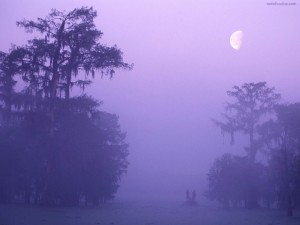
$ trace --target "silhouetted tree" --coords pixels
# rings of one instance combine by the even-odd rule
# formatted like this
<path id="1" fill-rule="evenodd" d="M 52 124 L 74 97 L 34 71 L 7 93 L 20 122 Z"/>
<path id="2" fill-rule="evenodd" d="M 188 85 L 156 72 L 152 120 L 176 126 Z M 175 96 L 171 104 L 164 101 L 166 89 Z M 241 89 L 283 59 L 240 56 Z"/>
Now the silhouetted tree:
<path id="1" fill-rule="evenodd" d="M 18 75 L 20 68 L 19 69 L 18 58 L 18 54 L 17 50 L 12 50 L 8 53 L 0 52 L 0 99 L 1 105 L 0 105 L 2 120 L 1 122 L 5 124 L 6 125 L 8 125 L 12 111 L 13 100 L 16 94 L 14 89 L 17 82 L 15 78 L 16 75 Z"/>
<path id="2" fill-rule="evenodd" d="M 276 120 L 271 120 L 264 124 L 260 128 L 260 132 L 267 147 L 269 148 L 271 155 L 269 164 L 273 179 L 273 183 L 277 188 L 277 195 L 282 206 L 286 208 L 289 216 L 293 216 L 293 198 L 297 195 L 295 187 L 296 187 L 297 179 L 299 179 L 299 173 L 295 172 L 297 167 L 297 155 L 299 154 L 300 144 L 300 103 L 293 104 L 279 105 L 275 108 L 276 116 Z"/>
<path id="3" fill-rule="evenodd" d="M 263 166 L 255 162 L 257 152 L 261 147 L 262 142 L 260 137 L 259 128 L 264 121 L 263 117 L 272 112 L 280 97 L 280 95 L 276 93 L 274 88 L 267 86 L 266 82 L 259 82 L 257 83 L 246 83 L 241 86 L 234 86 L 232 90 L 227 92 L 228 97 L 232 97 L 233 101 L 226 104 L 225 108 L 226 112 L 223 115 L 223 121 L 214 120 L 215 124 L 220 127 L 223 134 L 228 132 L 231 136 L 231 143 L 234 144 L 234 133 L 241 131 L 245 133 L 249 138 L 249 146 L 245 147 L 247 154 L 247 158 L 241 158 L 235 157 L 235 163 L 230 162 L 230 156 L 226 161 L 224 157 L 221 163 L 216 163 L 214 167 L 218 164 L 223 164 L 229 160 L 229 164 L 235 165 L 239 175 L 235 175 L 238 182 L 238 186 L 243 194 L 242 194 L 245 206 L 245 207 L 250 208 L 258 207 L 258 201 L 262 194 L 262 186 L 266 187 L 266 182 L 264 185 L 256 173 L 259 173 L 259 169 L 261 169 L 260 173 L 267 175 Z M 235 182 L 225 177 L 226 184 L 219 185 L 219 187 L 231 190 L 234 190 L 231 185 Z M 244 163 L 238 165 L 236 161 L 238 159 Z M 208 175 L 216 178 L 216 175 Z M 260 185 L 256 185 L 257 181 Z M 270 195 L 266 199 L 270 199 Z M 245 186 L 239 186 L 243 184 Z"/>
<path id="4" fill-rule="evenodd" d="M 92 82 L 86 78 L 90 74 L 95 75 L 96 71 L 112 76 L 115 68 L 132 69 L 131 65 L 123 62 L 122 53 L 116 46 L 108 47 L 99 43 L 102 33 L 96 29 L 93 21 L 97 13 L 91 8 L 83 7 L 67 13 L 54 10 L 44 19 L 38 18 L 37 22 L 25 20 L 17 23 L 31 33 L 34 29 L 40 33 L 39 38 L 31 39 L 26 46 L 12 48 L 9 53 L 0 53 L 0 104 L 2 119 L 0 126 L 0 202 L 9 202 L 20 201 L 28 203 L 59 205 L 74 205 L 91 203 L 95 205 L 113 198 L 119 186 L 121 176 L 127 171 L 128 146 L 125 142 L 126 134 L 121 131 L 116 115 L 98 110 L 101 103 L 85 95 L 71 98 L 70 93 L 72 86 L 76 85 L 83 88 Z M 15 75 L 20 75 L 25 87 L 21 92 L 15 92 L 14 87 L 17 81 Z M 7 123 L 12 112 L 19 113 L 12 123 Z M 81 70 L 84 76 L 80 79 Z"/>
<path id="5" fill-rule="evenodd" d="M 224 121 L 220 121 L 214 120 L 215 124 L 221 128 L 222 132 L 231 134 L 231 143 L 235 142 L 234 141 L 234 133 L 240 131 L 244 132 L 245 134 L 249 135 L 249 146 L 245 148 L 250 160 L 254 162 L 256 154 L 258 150 L 257 133 L 257 126 L 262 122 L 260 118 L 273 110 L 274 105 L 279 101 L 280 95 L 276 93 L 274 88 L 267 86 L 266 82 L 260 82 L 256 83 L 246 83 L 241 86 L 234 86 L 232 90 L 227 92 L 228 96 L 233 98 L 235 100 L 231 103 L 227 103 L 225 109 L 227 113 L 223 113 Z"/>
<path id="6" fill-rule="evenodd" d="M 217 158 L 207 174 L 208 178 L 209 189 L 207 190 L 206 195 L 209 199 L 216 200 L 221 203 L 226 207 L 232 206 L 234 207 L 241 206 L 239 207 L 254 208 L 258 206 L 252 203 L 258 204 L 251 199 L 258 199 L 262 195 L 261 191 L 263 183 L 264 178 L 264 166 L 258 163 L 250 163 L 248 159 L 244 157 L 233 156 L 230 154 L 225 154 L 218 158 Z"/>
<path id="7" fill-rule="evenodd" d="M 294 179 L 294 194 L 293 196 L 294 200 L 294 204 L 295 208 L 300 208 L 300 156 L 298 155 L 297 154 L 294 158 L 293 163 L 294 161 L 293 165 L 292 176 Z"/>
<path id="8" fill-rule="evenodd" d="M 38 31 L 42 37 L 30 40 L 25 48 L 28 50 L 26 72 L 30 73 L 24 73 L 24 78 L 38 87 L 47 96 L 54 98 L 58 96 L 58 92 L 64 94 L 66 98 L 70 98 L 70 90 L 73 84 L 83 88 L 91 83 L 86 77 L 72 81 L 72 77 L 76 78 L 79 72 L 82 71 L 87 75 L 91 74 L 94 76 L 96 70 L 100 70 L 104 74 L 109 74 L 112 76 L 116 68 L 130 69 L 132 66 L 123 62 L 122 53 L 116 46 L 112 47 L 108 47 L 99 43 L 102 33 L 95 26 L 94 19 L 97 15 L 96 11 L 92 8 L 82 7 L 73 10 L 67 13 L 53 9 L 47 17 L 43 18 L 38 18 L 37 21 L 25 20 L 16 23 L 17 25 L 23 27 L 29 32 Z M 36 74 L 32 74 L 32 68 L 35 68 Z"/>
<path id="9" fill-rule="evenodd" d="M 233 205 L 243 205 L 248 208 L 252 208 L 258 206 L 258 200 L 260 200 L 261 205 L 265 204 L 265 206 L 270 207 L 276 203 L 279 207 L 287 210 L 287 215 L 292 216 L 294 207 L 299 207 L 300 203 L 299 199 L 300 193 L 300 165 L 299 155 L 300 145 L 300 103 L 273 106 L 275 113 L 270 120 L 256 126 L 256 130 L 266 153 L 268 158 L 266 166 L 248 159 L 250 157 L 239 157 L 226 154 L 216 160 L 208 173 L 209 188 L 206 194 L 210 199 L 216 200 L 222 203 L 226 206 Z"/>

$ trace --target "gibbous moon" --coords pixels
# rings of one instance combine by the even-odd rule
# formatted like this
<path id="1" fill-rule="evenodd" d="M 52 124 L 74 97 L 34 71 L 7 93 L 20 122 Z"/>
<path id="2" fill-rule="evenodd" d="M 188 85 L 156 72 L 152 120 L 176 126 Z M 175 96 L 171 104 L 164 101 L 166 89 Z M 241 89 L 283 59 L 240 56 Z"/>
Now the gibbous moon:
<path id="1" fill-rule="evenodd" d="M 235 31 L 230 37 L 230 45 L 231 45 L 233 49 L 238 50 L 240 49 L 242 44 L 243 38 L 243 31 L 239 30 L 240 31 Z"/>

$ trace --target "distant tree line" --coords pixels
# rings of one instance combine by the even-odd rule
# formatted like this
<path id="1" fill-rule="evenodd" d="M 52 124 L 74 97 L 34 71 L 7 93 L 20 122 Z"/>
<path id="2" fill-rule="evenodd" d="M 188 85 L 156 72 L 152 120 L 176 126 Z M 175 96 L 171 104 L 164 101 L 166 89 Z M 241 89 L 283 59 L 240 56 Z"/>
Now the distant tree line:
<path id="1" fill-rule="evenodd" d="M 234 86 L 233 89 L 226 93 L 234 100 L 226 105 L 222 121 L 214 120 L 215 124 L 220 127 L 223 134 L 228 133 L 231 137 L 231 143 L 234 143 L 234 133 L 241 131 L 249 137 L 249 145 L 244 148 L 246 152 L 246 156 L 237 156 L 227 153 L 216 159 L 208 173 L 208 179 L 209 187 L 206 193 L 206 196 L 221 203 L 226 207 L 243 207 L 247 208 L 268 207 L 266 208 L 274 207 L 286 209 L 288 215 L 292 217 L 294 208 L 300 208 L 300 103 L 286 104 L 279 104 L 280 95 L 274 89 L 267 86 L 266 82 L 259 82 L 257 83 L 246 83 L 241 86 Z M 261 153 L 260 160 L 257 160 L 257 152 Z"/>
<path id="2" fill-rule="evenodd" d="M 61 205 L 98 204 L 113 198 L 119 186 L 120 177 L 127 171 L 128 146 L 125 141 L 126 134 L 121 131 L 118 120 L 118 116 L 99 110 L 100 102 L 84 94 L 77 96 L 71 96 L 72 88 L 80 88 L 83 94 L 85 89 L 90 84 L 97 72 L 112 77 L 116 69 L 131 69 L 132 65 L 123 62 L 122 52 L 116 46 L 108 47 L 99 43 L 102 33 L 95 27 L 94 20 L 97 14 L 93 8 L 81 7 L 68 12 L 63 12 L 53 9 L 49 15 L 44 18 L 39 18 L 35 21 L 27 20 L 16 22 L 18 26 L 23 27 L 28 32 L 37 32 L 37 37 L 30 40 L 23 46 L 14 46 L 7 52 L 0 52 L 0 203 L 21 202 L 32 204 Z"/>

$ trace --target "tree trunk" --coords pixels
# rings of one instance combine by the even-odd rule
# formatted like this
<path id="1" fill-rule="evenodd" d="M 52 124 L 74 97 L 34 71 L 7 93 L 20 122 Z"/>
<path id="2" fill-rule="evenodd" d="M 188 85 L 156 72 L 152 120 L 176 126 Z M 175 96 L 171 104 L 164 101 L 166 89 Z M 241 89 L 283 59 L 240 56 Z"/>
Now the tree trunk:
<path id="1" fill-rule="evenodd" d="M 77 71 L 76 58 L 79 52 L 79 49 L 78 36 L 75 36 L 75 47 L 71 47 L 71 44 L 70 46 L 71 50 L 71 54 L 70 59 L 68 65 L 66 76 L 67 76 L 66 79 L 65 96 L 66 99 L 69 99 L 70 97 L 71 82 L 72 78 L 72 71 Z"/>
<path id="2" fill-rule="evenodd" d="M 254 144 L 254 132 L 253 123 L 250 128 L 249 135 L 249 140 L 250 138 L 249 143 L 249 157 L 252 163 L 253 162 L 254 164 L 256 155 L 256 150 Z"/>
<path id="3" fill-rule="evenodd" d="M 287 203 L 288 203 L 287 208 L 287 215 L 289 216 L 293 216 L 293 210 L 292 203 L 292 199 L 290 194 L 288 194 Z"/>
<path id="4" fill-rule="evenodd" d="M 284 174 L 285 178 L 284 176 L 285 184 L 286 200 L 287 214 L 289 216 L 293 216 L 292 198 L 291 190 L 290 185 L 289 172 L 288 159 L 286 143 L 285 142 L 283 150 L 284 164 L 285 171 Z"/>
<path id="5" fill-rule="evenodd" d="M 50 94 L 52 98 L 55 98 L 57 93 L 56 92 L 57 84 L 59 80 L 59 73 L 58 69 L 59 63 L 58 63 L 60 55 L 60 53 L 62 46 L 62 36 L 65 24 L 65 21 L 63 21 L 58 32 L 57 33 L 57 46 L 53 59 L 52 75 L 51 86 L 51 92 Z"/>

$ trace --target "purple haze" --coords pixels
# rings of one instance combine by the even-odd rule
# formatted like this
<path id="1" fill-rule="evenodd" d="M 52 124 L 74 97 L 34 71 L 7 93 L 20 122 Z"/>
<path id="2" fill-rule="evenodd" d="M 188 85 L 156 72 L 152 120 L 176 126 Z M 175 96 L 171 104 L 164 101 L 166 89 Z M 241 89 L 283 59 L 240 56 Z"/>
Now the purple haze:
<path id="1" fill-rule="evenodd" d="M 1 37 L 0 50 L 7 51 L 11 43 L 24 44 L 31 35 L 16 27 L 15 22 L 24 18 L 33 19 L 47 15 L 51 9 L 68 10 L 82 6 L 93 6 L 98 12 L 96 23 L 98 28 L 104 32 L 102 42 L 111 45 L 116 44 L 125 52 L 125 61 L 136 64 L 133 71 L 118 71 L 113 80 L 97 78 L 87 92 L 104 101 L 102 109 L 119 115 L 122 129 L 127 132 L 130 149 L 130 166 L 127 175 L 123 178 L 119 195 L 149 195 L 162 194 L 166 196 L 175 194 L 183 199 L 186 188 L 196 189 L 201 193 L 206 187 L 206 174 L 215 157 L 225 152 L 244 154 L 241 143 L 231 147 L 226 139 L 224 144 L 219 129 L 213 126 L 210 118 L 218 118 L 223 110 L 223 103 L 228 100 L 225 93 L 234 85 L 239 85 L 245 82 L 267 81 L 270 86 L 274 86 L 283 95 L 283 101 L 299 101 L 300 67 L 300 4 L 293 6 L 267 6 L 268 0 L 237 1 L 209 0 L 144 0 L 67 0 L 61 1 L 51 0 L 47 1 L 33 0 L 1 0 L 0 5 L 1 10 L 0 19 Z M 229 46 L 229 37 L 235 30 L 242 30 L 244 34 L 243 46 L 238 52 Z"/>

